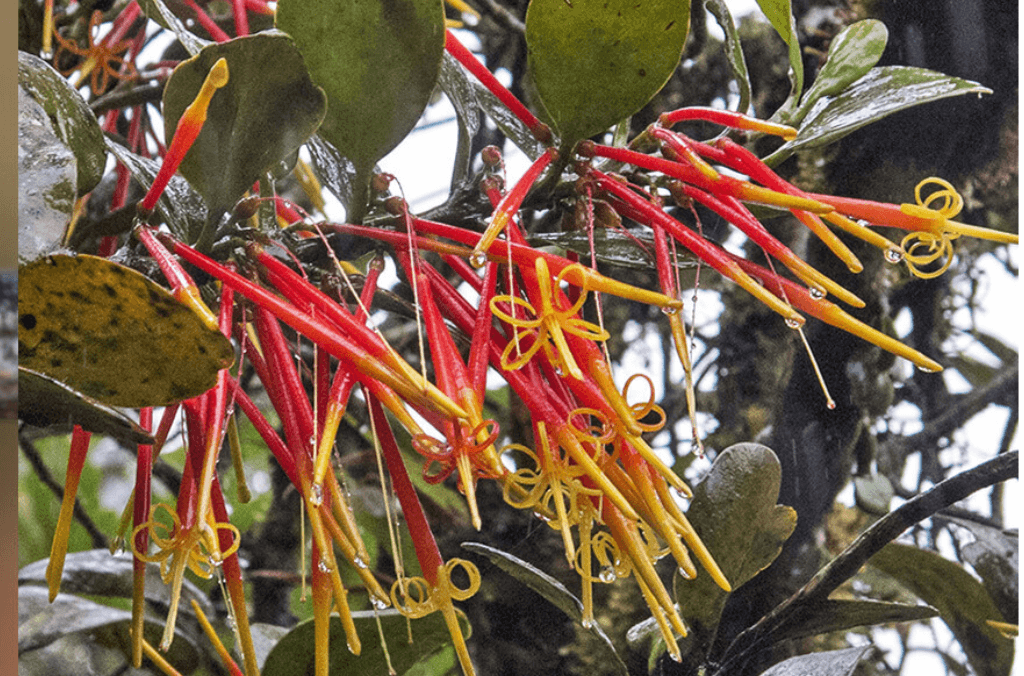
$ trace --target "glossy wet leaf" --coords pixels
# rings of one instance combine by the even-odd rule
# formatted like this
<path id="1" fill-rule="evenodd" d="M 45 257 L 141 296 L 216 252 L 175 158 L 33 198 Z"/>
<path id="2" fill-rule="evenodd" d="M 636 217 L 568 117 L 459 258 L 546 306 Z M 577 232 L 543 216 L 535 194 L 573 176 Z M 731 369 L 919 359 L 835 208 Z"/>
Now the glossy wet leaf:
<path id="1" fill-rule="evenodd" d="M 210 41 L 199 37 L 189 31 L 181 21 L 162 0 L 138 0 L 139 6 L 147 16 L 161 26 L 172 31 L 191 56 L 195 55 L 204 47 L 212 43 Z"/>
<path id="2" fill-rule="evenodd" d="M 69 432 L 73 423 L 89 431 L 113 437 L 129 444 L 152 443 L 153 437 L 132 420 L 116 409 L 106 406 L 62 383 L 49 377 L 19 366 L 18 377 L 18 394 L 19 418 L 26 423 L 39 427 L 59 426 L 62 432 Z"/>
<path id="3" fill-rule="evenodd" d="M 131 598 L 133 591 L 133 561 L 129 555 L 113 555 L 106 548 L 67 553 L 62 573 L 61 588 L 62 593 L 91 596 Z M 170 588 L 160 580 L 158 563 L 147 564 L 145 596 L 148 601 L 169 607 L 171 597 Z M 215 614 L 213 606 L 203 591 L 187 578 L 182 582 L 181 613 L 186 616 L 194 616 L 190 601 L 195 600 L 209 617 Z M 18 585 L 47 586 L 45 575 L 48 558 L 26 565 L 18 571 Z"/>
<path id="4" fill-rule="evenodd" d="M 19 86 L 18 95 L 18 258 L 21 263 L 29 262 L 60 247 L 74 206 L 76 191 L 76 159 L 73 153 L 56 134 L 44 109 L 24 88 Z"/>
<path id="5" fill-rule="evenodd" d="M 706 0 L 705 7 L 715 18 L 725 37 L 725 45 L 724 49 L 737 87 L 739 96 L 736 109 L 742 111 L 747 110 L 750 104 L 751 96 L 751 87 L 745 58 L 737 29 L 725 0 Z"/>
<path id="6" fill-rule="evenodd" d="M 67 80 L 42 59 L 30 54 L 18 52 L 19 83 L 43 108 L 54 124 L 55 132 L 73 153 L 77 161 L 77 190 L 79 195 L 83 195 L 97 185 L 102 177 L 106 163 L 104 136 L 94 115 L 88 105 L 79 93 L 71 87 Z"/>
<path id="7" fill-rule="evenodd" d="M 811 108 L 800 127 L 796 139 L 785 144 L 765 161 L 775 165 L 797 150 L 813 148 L 830 144 L 858 129 L 894 113 L 921 104 L 961 95 L 991 93 L 991 91 L 978 83 L 919 68 L 896 66 L 872 68 L 866 75 L 845 89 L 838 96 L 821 98 Z"/>
<path id="8" fill-rule="evenodd" d="M 626 233 L 618 230 L 604 229 L 596 229 L 594 235 L 594 249 L 598 262 L 633 269 L 651 270 L 655 264 L 650 252 L 654 248 L 653 235 L 648 228 L 635 228 Z M 530 244 L 534 246 L 553 245 L 581 255 L 588 263 L 591 252 L 590 239 L 586 232 L 575 231 L 555 233 L 537 233 L 529 236 Z M 694 270 L 698 265 L 696 258 L 684 251 L 680 253 L 678 266 L 680 270 Z M 648 248 L 641 248 L 641 244 Z M 683 281 L 684 288 L 687 282 Z"/>
<path id="9" fill-rule="evenodd" d="M 404 674 L 416 665 L 428 659 L 451 644 L 451 639 L 441 613 L 434 613 L 419 619 L 408 620 L 393 609 L 378 612 L 391 664 L 398 674 Z M 353 655 L 347 648 L 345 632 L 338 617 L 332 616 L 330 620 L 329 674 L 333 676 L 348 676 L 352 674 L 388 674 L 388 667 L 380 641 L 377 625 L 372 612 L 353 612 L 353 618 L 362 646 L 360 656 Z M 303 676 L 314 673 L 314 620 L 309 620 L 296 626 L 272 648 L 261 671 L 262 676 Z M 460 617 L 464 634 L 469 635 L 469 623 Z M 413 641 L 409 642 L 410 631 Z"/>
<path id="10" fill-rule="evenodd" d="M 968 531 L 974 536 L 974 541 L 961 546 L 961 553 L 965 561 L 970 564 L 982 579 L 982 583 L 1005 618 L 1018 618 L 1019 608 L 1019 536 L 1017 531 L 1002 530 L 979 522 L 953 517 L 948 517 L 951 522 Z"/>
<path id="11" fill-rule="evenodd" d="M 871 565 L 893 577 L 924 601 L 938 610 L 964 650 L 974 671 L 981 676 L 1007 676 L 1013 663 L 1014 643 L 986 624 L 986 620 L 1006 621 L 983 585 L 961 566 L 933 552 L 897 543 L 889 543 L 869 560 Z"/>
<path id="12" fill-rule="evenodd" d="M 881 516 L 889 512 L 890 503 L 895 494 L 892 484 L 886 476 L 881 474 L 864 476 L 854 476 L 853 481 L 857 506 L 868 513 Z"/>
<path id="13" fill-rule="evenodd" d="M 590 627 L 585 627 L 582 623 L 583 603 L 557 580 L 530 564 L 504 551 L 479 543 L 468 542 L 461 545 L 465 549 L 486 557 L 496 566 L 543 597 L 572 619 L 581 629 L 594 635 L 598 640 L 594 645 L 600 645 L 602 649 L 602 656 L 606 659 L 605 666 L 614 669 L 623 674 L 627 674 L 628 670 L 611 641 L 596 622 Z"/>
<path id="14" fill-rule="evenodd" d="M 566 148 L 580 140 L 602 132 L 639 110 L 663 87 L 679 63 L 689 26 L 689 0 L 651 0 L 641 3 L 628 0 L 532 0 L 526 13 L 526 38 L 529 68 L 538 94 L 548 117 Z"/>
<path id="15" fill-rule="evenodd" d="M 161 218 L 150 217 L 151 222 L 163 221 L 175 236 L 186 241 L 196 241 L 206 224 L 208 211 L 203 199 L 181 175 L 176 173 L 172 177 L 158 201 L 156 210 Z M 160 162 L 152 159 L 143 157 L 108 139 L 107 143 L 112 155 L 126 166 L 134 179 L 147 190 L 152 183 L 160 168 Z M 134 208 L 133 204 L 125 208 Z"/>
<path id="16" fill-rule="evenodd" d="M 761 676 L 850 676 L 854 671 L 862 657 L 870 650 L 872 646 L 861 646 L 846 649 L 800 655 L 786 660 L 775 665 L 762 673 Z"/>
<path id="17" fill-rule="evenodd" d="M 225 212 L 267 172 L 279 173 L 282 162 L 294 156 L 300 146 L 316 131 L 326 112 L 326 97 L 310 78 L 298 49 L 288 36 L 278 31 L 268 31 L 205 47 L 194 57 L 181 63 L 168 80 L 163 97 L 166 143 L 170 142 L 180 118 L 197 94 L 212 66 L 221 58 L 227 59 L 230 74 L 228 83 L 213 96 L 202 130 L 178 169 L 204 198 L 213 213 Z"/>
<path id="18" fill-rule="evenodd" d="M 890 623 L 918 621 L 938 616 L 936 609 L 926 605 L 918 605 L 861 600 L 829 600 L 825 602 L 809 607 L 794 621 L 788 623 L 772 635 L 772 640 L 776 642 L 784 640 L 815 636 L 830 632 Z"/>
<path id="19" fill-rule="evenodd" d="M 178 302 L 167 290 L 135 271 L 105 259 L 88 256 L 53 255 L 21 267 L 19 274 L 19 364 L 62 382 L 106 405 L 133 407 L 164 405 L 202 394 L 215 384 L 217 371 L 233 362 L 233 346 L 222 334 L 207 327 L 192 310 Z"/>
<path id="20" fill-rule="evenodd" d="M 329 0 L 321 2 L 307 2 L 303 0 L 281 0 L 277 7 L 277 27 L 293 37 L 314 81 L 325 90 L 329 108 L 319 133 L 364 172 L 396 146 L 414 126 L 428 103 L 437 79 L 444 46 L 443 12 L 440 0 Z"/>
<path id="21" fill-rule="evenodd" d="M 719 455 L 704 481 L 694 487 L 694 495 L 687 516 L 734 589 L 743 585 L 775 559 L 796 525 L 796 512 L 790 507 L 777 504 L 781 480 L 781 466 L 772 450 L 759 444 L 748 443 L 731 446 Z M 685 580 L 677 572 L 674 577 L 674 592 L 682 616 L 693 632 L 679 643 L 684 653 L 703 655 L 710 645 L 728 594 L 717 586 L 706 572 L 700 571 L 694 580 Z"/>
<path id="22" fill-rule="evenodd" d="M 55 645 L 61 651 L 60 641 L 77 636 L 87 639 L 80 650 L 88 654 L 111 647 L 120 649 L 122 657 L 128 644 L 131 612 L 68 593 L 60 593 L 52 603 L 48 603 L 48 589 L 43 586 L 23 586 L 18 589 L 19 609 L 18 644 L 19 660 L 33 653 Z M 175 628 L 175 638 L 166 657 L 174 663 L 181 665 L 195 665 L 198 655 L 196 635 L 186 629 L 186 622 Z M 163 620 L 155 614 L 146 617 L 144 633 L 148 641 L 155 645 L 159 643 L 163 630 Z M 48 673 L 83 673 L 78 668 L 68 671 Z M 29 657 L 29 664 L 35 662 Z"/>
<path id="23" fill-rule="evenodd" d="M 837 96 L 848 86 L 868 73 L 881 57 L 887 43 L 888 31 L 881 21 L 869 19 L 856 22 L 843 30 L 831 41 L 826 62 L 817 75 L 813 84 L 803 96 L 799 110 L 791 122 L 799 123 L 815 101 L 825 96 Z"/>
<path id="24" fill-rule="evenodd" d="M 785 111 L 795 105 L 798 98 L 803 90 L 803 64 L 800 44 L 790 0 L 758 0 L 758 5 L 787 46 L 791 92 L 786 102 L 782 108 L 783 121 L 788 117 Z"/>

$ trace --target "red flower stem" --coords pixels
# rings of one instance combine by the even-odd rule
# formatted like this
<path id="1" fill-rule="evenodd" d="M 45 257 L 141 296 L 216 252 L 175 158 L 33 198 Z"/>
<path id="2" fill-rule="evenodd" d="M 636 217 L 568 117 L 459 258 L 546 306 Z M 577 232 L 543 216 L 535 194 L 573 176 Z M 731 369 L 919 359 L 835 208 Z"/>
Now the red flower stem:
<path id="1" fill-rule="evenodd" d="M 542 172 L 558 157 L 558 151 L 549 146 L 543 154 L 534 161 L 512 189 L 505 194 L 495 208 L 491 222 L 475 247 L 471 262 L 475 263 L 475 257 L 482 256 L 489 251 L 492 244 L 500 233 L 507 227 L 514 227 L 510 222 L 518 211 L 529 190 L 537 180 Z"/>
<path id="2" fill-rule="evenodd" d="M 262 0 L 245 0 L 245 2 L 247 9 L 253 12 L 269 16 L 274 16 L 274 9 Z"/>
<path id="3" fill-rule="evenodd" d="M 395 372 L 343 333 L 321 322 L 316 321 L 307 314 L 234 272 L 204 256 L 194 249 L 168 237 L 163 240 L 173 248 L 174 252 L 197 267 L 217 278 L 257 304 L 266 307 L 280 319 L 315 342 L 323 345 L 332 355 L 351 366 L 359 375 L 360 382 L 379 380 L 411 402 L 415 402 L 428 408 L 438 408 L 446 415 L 464 416 L 465 412 L 460 407 L 430 385 L 424 389 Z"/>
<path id="4" fill-rule="evenodd" d="M 749 117 L 737 112 L 705 107 L 689 107 L 664 113 L 659 116 L 658 124 L 664 127 L 670 127 L 678 122 L 694 120 L 705 121 L 722 126 L 740 129 L 756 131 L 779 136 L 787 140 L 793 140 L 797 134 L 797 130 L 791 127 Z"/>
<path id="5" fill-rule="evenodd" d="M 312 420 L 311 415 L 307 417 L 302 402 L 308 403 L 305 392 L 299 387 L 294 387 L 297 376 L 292 358 L 279 324 L 273 314 L 262 307 L 257 307 L 255 317 L 256 330 L 265 362 L 266 373 L 259 373 L 261 379 L 267 387 L 274 406 L 282 422 L 287 443 L 292 450 L 297 464 L 301 463 L 299 454 L 311 453 L 308 442 L 312 434 Z"/>
<path id="6" fill-rule="evenodd" d="M 389 423 L 379 402 L 371 393 L 367 392 L 366 397 L 374 425 L 374 431 L 378 440 L 397 496 L 406 520 L 423 576 L 432 587 L 436 587 L 438 583 L 437 573 L 443 564 L 443 560 L 409 476 Z"/>
<path id="7" fill-rule="evenodd" d="M 138 529 L 132 544 L 134 552 L 145 554 L 149 546 L 148 529 L 138 528 L 149 519 L 151 499 L 151 482 L 153 458 L 153 446 L 149 444 L 138 444 L 137 452 L 136 478 L 134 488 L 133 525 Z M 145 588 L 146 562 L 138 556 L 133 556 L 133 586 L 131 636 L 132 640 L 132 664 L 135 669 L 141 668 L 143 628 L 145 613 Z M 151 431 L 153 414 L 152 407 L 143 407 L 139 413 L 139 425 L 143 430 Z"/>
<path id="8" fill-rule="evenodd" d="M 146 219 L 155 207 L 158 199 L 198 135 L 205 121 L 208 107 L 215 91 L 228 83 L 229 73 L 226 59 L 221 58 L 212 67 L 195 99 L 186 109 L 179 120 L 172 140 L 156 177 L 139 207 L 140 216 Z"/>
<path id="9" fill-rule="evenodd" d="M 942 371 L 942 366 L 933 360 L 908 346 L 856 319 L 826 299 L 817 299 L 810 295 L 807 289 L 768 270 L 740 257 L 734 257 L 735 261 L 749 274 L 763 283 L 765 288 L 777 296 L 784 296 L 796 308 L 842 330 L 853 334 L 892 353 L 905 358 L 929 372 Z"/>
<path id="10" fill-rule="evenodd" d="M 546 145 L 552 142 L 552 135 L 549 127 L 540 121 L 506 88 L 493 75 L 450 31 L 446 30 L 445 49 L 468 70 L 518 118 L 530 131 L 539 142 Z"/>
<path id="11" fill-rule="evenodd" d="M 226 584 L 240 643 L 246 676 L 258 676 L 259 670 L 249 622 L 244 584 L 237 550 L 224 558 L 221 566 Z M 215 523 L 226 523 L 230 522 L 219 481 L 215 474 L 211 488 L 212 507 Z M 219 547 L 222 552 L 229 551 L 234 545 L 231 531 L 226 529 L 218 529 L 218 537 Z"/>
<path id="12" fill-rule="evenodd" d="M 51 604 L 59 592 L 77 491 L 92 433 L 76 425 L 73 429 L 64 486 L 64 492 L 57 524 L 55 528 L 50 557 L 45 576 L 49 586 L 49 599 Z"/>
<path id="13" fill-rule="evenodd" d="M 477 392 L 482 404 L 486 388 L 486 378 L 488 362 L 487 346 L 489 339 L 491 323 L 490 301 L 495 296 L 498 267 L 495 263 L 490 262 L 486 265 L 482 288 L 478 290 L 480 298 L 471 340 L 468 364 L 472 391 Z"/>
<path id="14" fill-rule="evenodd" d="M 195 13 L 197 22 L 208 32 L 210 36 L 215 42 L 219 43 L 228 42 L 231 38 L 194 0 L 184 0 L 185 4 Z"/>
<path id="15" fill-rule="evenodd" d="M 436 406 L 440 405 L 444 413 L 465 417 L 465 410 L 448 407 L 458 405 L 427 381 L 385 343 L 380 336 L 355 318 L 350 312 L 282 263 L 262 250 L 252 246 L 258 260 L 268 271 L 271 283 L 295 303 L 307 303 L 315 305 L 338 329 L 360 342 L 366 352 L 379 362 L 379 368 L 388 368 L 398 374 L 409 385 L 404 388 L 413 387 L 421 391 L 418 395 L 406 398 L 413 402 L 422 403 L 425 396 Z M 402 389 L 380 377 L 376 378 L 396 391 L 402 393 Z M 321 342 L 299 327 L 295 327 L 317 342 Z M 360 363 L 360 371 L 367 372 L 366 366 Z M 323 322 L 318 322 L 317 326 L 324 326 Z"/>
<path id="16" fill-rule="evenodd" d="M 294 459 L 291 451 L 263 415 L 259 409 L 234 379 L 228 379 L 236 404 L 249 419 L 257 432 L 264 441 L 282 469 L 296 488 L 300 486 Z"/>
<path id="17" fill-rule="evenodd" d="M 108 45 L 115 45 L 123 39 L 140 14 L 141 10 L 138 4 L 133 0 L 118 16 L 115 20 L 110 33 L 101 40 L 101 44 Z"/>
<path id="18" fill-rule="evenodd" d="M 594 176 L 602 190 L 616 197 L 642 215 L 642 222 L 653 227 L 662 227 L 684 246 L 725 276 L 731 279 L 771 308 L 789 320 L 802 324 L 804 319 L 785 303 L 765 290 L 739 267 L 723 250 L 701 237 L 625 186 L 596 170 L 591 169 L 590 175 Z"/>
<path id="19" fill-rule="evenodd" d="M 275 195 L 275 204 L 276 214 L 279 218 L 283 218 L 289 225 L 299 222 L 303 220 L 303 216 L 299 214 L 287 200 Z"/>
<path id="20" fill-rule="evenodd" d="M 178 301 L 188 306 L 195 312 L 208 328 L 216 330 L 219 328 L 217 319 L 202 300 L 198 287 L 188 273 L 154 234 L 154 230 L 147 226 L 141 226 L 134 229 L 135 236 L 143 243 L 150 255 L 156 262 L 170 285 L 173 294 Z"/>
<path id="21" fill-rule="evenodd" d="M 326 676 L 329 672 L 330 616 L 334 594 L 329 573 L 321 568 L 322 561 L 320 548 L 314 540 L 312 544 L 311 563 L 311 578 L 314 624 L 314 675 L 319 676 Z"/>
<path id="22" fill-rule="evenodd" d="M 233 0 L 233 9 L 236 33 L 236 37 L 246 36 L 250 34 L 249 24 L 248 20 L 246 4 L 245 0 Z"/>

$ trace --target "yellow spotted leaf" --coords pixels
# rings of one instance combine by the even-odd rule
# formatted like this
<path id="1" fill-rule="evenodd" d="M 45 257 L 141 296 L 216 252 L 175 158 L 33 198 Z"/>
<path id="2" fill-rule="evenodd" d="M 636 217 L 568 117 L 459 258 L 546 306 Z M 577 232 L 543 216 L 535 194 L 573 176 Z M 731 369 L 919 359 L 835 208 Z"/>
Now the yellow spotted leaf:
<path id="1" fill-rule="evenodd" d="M 19 272 L 19 365 L 43 373 L 106 405 L 133 407 L 164 405 L 196 396 L 214 386 L 218 370 L 230 366 L 233 359 L 233 346 L 222 334 L 207 327 L 193 311 L 176 300 L 167 290 L 135 271 L 105 259 L 89 256 L 51 255 L 23 266 Z"/>

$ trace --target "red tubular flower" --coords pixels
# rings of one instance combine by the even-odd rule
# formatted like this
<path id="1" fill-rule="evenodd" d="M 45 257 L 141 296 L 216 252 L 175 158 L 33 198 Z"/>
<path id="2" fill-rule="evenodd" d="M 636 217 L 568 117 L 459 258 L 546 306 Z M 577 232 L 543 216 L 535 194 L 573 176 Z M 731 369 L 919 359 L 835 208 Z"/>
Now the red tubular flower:
<path id="1" fill-rule="evenodd" d="M 71 445 L 64 485 L 64 494 L 51 548 L 51 552 L 45 576 L 49 587 L 49 599 L 52 604 L 59 592 L 77 491 L 91 436 L 91 432 L 84 430 L 76 424 L 73 429 Z"/>
<path id="2" fill-rule="evenodd" d="M 153 455 L 153 446 L 149 444 L 138 444 L 137 451 L 136 477 L 133 499 L 133 521 L 135 529 L 145 523 L 149 515 L 151 499 L 151 482 Z M 145 586 L 146 562 L 136 556 L 133 560 L 133 584 L 131 636 L 132 640 L 132 663 L 134 668 L 140 668 L 143 651 L 142 643 L 145 614 Z M 148 535 L 145 529 L 139 529 L 132 544 L 133 552 L 147 552 L 149 544 Z M 150 431 L 152 427 L 152 407 L 146 407 L 140 410 L 139 423 L 143 430 Z"/>

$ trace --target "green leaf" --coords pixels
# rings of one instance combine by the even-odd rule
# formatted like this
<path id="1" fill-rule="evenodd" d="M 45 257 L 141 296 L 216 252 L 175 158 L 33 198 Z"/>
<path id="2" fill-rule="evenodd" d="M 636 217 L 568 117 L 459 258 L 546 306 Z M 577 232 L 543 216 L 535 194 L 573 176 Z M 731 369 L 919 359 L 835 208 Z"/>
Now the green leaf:
<path id="1" fill-rule="evenodd" d="M 764 161 L 771 165 L 776 165 L 797 150 L 814 148 L 830 144 L 856 130 L 901 110 L 940 99 L 972 93 L 979 95 L 992 92 L 978 83 L 919 68 L 897 66 L 875 67 L 835 97 L 823 97 L 814 104 L 801 125 L 796 138 L 782 146 Z"/>
<path id="2" fill-rule="evenodd" d="M 819 635 L 835 631 L 842 631 L 864 626 L 925 620 L 938 615 L 938 610 L 929 606 L 861 600 L 830 600 L 806 609 L 795 621 L 789 622 L 772 636 L 773 642 Z"/>
<path id="3" fill-rule="evenodd" d="M 980 331 L 973 331 L 972 336 L 1003 363 L 1007 365 L 1016 363 L 1018 360 L 1018 351 L 999 338 L 991 334 Z"/>
<path id="4" fill-rule="evenodd" d="M 734 589 L 743 585 L 773 561 L 796 526 L 796 513 L 792 508 L 777 504 L 781 479 L 781 467 L 775 454 L 766 446 L 750 443 L 731 446 L 719 455 L 704 481 L 696 486 L 687 517 Z M 679 645 L 685 654 L 702 658 L 711 645 L 728 593 L 718 587 L 707 573 L 700 572 L 694 580 L 683 579 L 677 572 L 674 578 L 674 592 L 682 617 L 693 630 Z"/>
<path id="5" fill-rule="evenodd" d="M 888 39 L 888 31 L 881 21 L 870 19 L 856 22 L 843 30 L 831 41 L 826 62 L 818 74 L 813 84 L 803 97 L 799 109 L 789 123 L 799 124 L 815 102 L 825 96 L 835 96 L 841 93 L 845 88 L 868 73 L 881 57 Z"/>
<path id="6" fill-rule="evenodd" d="M 328 112 L 319 133 L 353 163 L 361 174 L 365 174 L 403 139 L 414 126 L 428 103 L 438 77 L 445 39 L 441 0 L 333 0 L 318 2 L 283 0 L 277 6 L 277 26 L 292 36 L 304 57 L 313 80 L 323 88 L 328 98 Z"/>
<path id="7" fill-rule="evenodd" d="M 174 173 L 157 203 L 157 210 L 172 233 L 180 239 L 195 242 L 207 222 L 208 210 L 203 199 L 181 175 Z M 107 146 L 115 158 L 126 166 L 134 179 L 138 181 L 143 188 L 148 190 L 159 171 L 160 162 L 152 159 L 143 157 L 108 139 Z M 134 209 L 134 205 L 125 208 Z"/>
<path id="8" fill-rule="evenodd" d="M 228 83 L 214 94 L 201 132 L 178 169 L 205 199 L 212 213 L 219 214 L 227 211 L 260 178 L 270 171 L 277 173 L 281 162 L 294 155 L 302 144 L 314 133 L 325 116 L 327 103 L 325 95 L 311 80 L 298 49 L 288 36 L 278 31 L 269 31 L 208 46 L 176 68 L 167 83 L 163 98 L 166 142 L 170 144 L 180 118 L 196 96 L 213 65 L 221 58 L 227 59 L 230 74 Z"/>
<path id="9" fill-rule="evenodd" d="M 105 259 L 89 256 L 50 255 L 19 268 L 19 313 L 18 364 L 62 382 L 106 405 L 132 407 L 164 405 L 199 395 L 214 386 L 218 372 L 232 363 L 235 354 L 231 342 L 219 332 L 206 326 L 192 310 L 175 299 L 171 293 L 134 270 Z"/>
<path id="10" fill-rule="evenodd" d="M 972 387 L 976 389 L 985 387 L 995 377 L 1000 373 L 1002 367 L 995 367 L 984 363 L 965 354 L 959 354 L 948 360 L 948 365 L 954 368 L 969 382 Z"/>
<path id="11" fill-rule="evenodd" d="M 984 586 L 1007 621 L 1011 621 L 1019 615 L 1019 537 L 1016 531 L 1006 531 L 973 521 L 944 516 L 948 520 L 971 533 L 974 537 L 974 541 L 961 546 L 960 550 L 964 560 L 971 565 L 981 578 Z"/>
<path id="12" fill-rule="evenodd" d="M 608 660 L 605 666 L 612 666 L 621 674 L 628 674 L 628 670 L 612 643 L 597 623 L 587 626 L 583 624 L 583 603 L 557 580 L 530 564 L 508 553 L 480 543 L 467 542 L 462 544 L 463 548 L 486 557 L 499 568 L 527 586 L 554 605 L 576 622 L 584 630 L 589 632 L 598 639 L 597 645 L 601 645 Z"/>
<path id="13" fill-rule="evenodd" d="M 984 621 L 1004 619 L 983 585 L 961 566 L 933 552 L 897 543 L 890 543 L 871 558 L 870 564 L 893 577 L 927 603 L 935 607 L 958 640 L 975 672 L 983 676 L 1007 676 L 1013 663 L 1014 647 L 1013 642 L 1000 635 L 998 631 L 986 625 Z"/>
<path id="14" fill-rule="evenodd" d="M 787 659 L 762 672 L 761 676 L 850 676 L 865 653 L 872 649 L 870 645 L 831 651 L 806 654 Z"/>
<path id="15" fill-rule="evenodd" d="M 417 664 L 426 660 L 449 645 L 451 641 L 444 619 L 438 612 L 422 618 L 408 620 L 393 609 L 377 612 L 391 664 L 398 674 L 404 674 Z M 329 660 L 329 675 L 348 676 L 352 674 L 388 674 L 388 664 L 380 639 L 376 620 L 373 612 L 353 612 L 353 618 L 362 646 L 360 655 L 356 656 L 349 651 L 340 618 L 333 615 L 330 619 Z M 309 620 L 296 626 L 271 649 L 261 672 L 262 676 L 303 676 L 314 673 L 314 620 Z M 464 634 L 470 633 L 468 623 L 461 617 Z M 409 642 L 410 631 L 413 641 Z"/>
<path id="16" fill-rule="evenodd" d="M 786 102 L 777 114 L 780 122 L 786 122 L 790 116 L 789 109 L 794 107 L 803 89 L 803 62 L 794 17 L 792 13 L 790 0 L 758 0 L 759 6 L 771 24 L 782 38 L 788 47 L 789 69 L 789 75 L 791 83 L 791 92 Z"/>
<path id="17" fill-rule="evenodd" d="M 867 513 L 881 516 L 889 512 L 891 500 L 894 496 L 894 489 L 887 476 L 880 474 L 873 475 L 855 476 L 853 480 L 856 504 Z"/>
<path id="18" fill-rule="evenodd" d="M 705 0 L 705 8 L 712 13 L 725 35 L 725 50 L 733 76 L 737 85 L 739 96 L 738 104 L 735 110 L 744 111 L 749 109 L 751 98 L 751 87 L 745 59 L 739 35 L 731 14 L 724 0 Z"/>
<path id="19" fill-rule="evenodd" d="M 210 45 L 211 41 L 199 37 L 187 30 L 185 26 L 181 21 L 162 0 L 139 0 L 139 6 L 148 17 L 164 28 L 171 30 L 190 55 L 195 55 L 204 47 Z"/>
<path id="20" fill-rule="evenodd" d="M 64 425 L 69 432 L 71 422 L 94 433 L 107 435 L 129 444 L 152 443 L 154 438 L 133 421 L 116 409 L 104 405 L 64 384 L 45 375 L 19 366 L 18 373 L 18 392 L 19 418 L 28 424 L 40 427 L 48 427 L 52 425 Z"/>
<path id="21" fill-rule="evenodd" d="M 42 59 L 30 54 L 18 52 L 19 83 L 43 108 L 52 121 L 55 132 L 74 154 L 77 161 L 77 195 L 84 195 L 97 185 L 102 177 L 106 164 L 106 153 L 103 133 L 89 106 L 77 91 L 71 87 L 67 80 Z"/>
<path id="22" fill-rule="evenodd" d="M 585 138 L 600 133 L 639 110 L 663 87 L 679 63 L 689 26 L 689 0 L 651 0 L 641 3 L 629 0 L 532 0 L 526 13 L 526 39 L 530 73 L 547 114 L 567 148 Z"/>
<path id="23" fill-rule="evenodd" d="M 635 228 L 625 232 L 613 229 L 597 228 L 594 233 L 594 249 L 598 262 L 621 267 L 648 271 L 652 269 L 655 263 L 649 252 L 653 249 L 654 244 L 651 230 L 647 228 Z M 590 239 L 586 232 L 577 231 L 554 233 L 534 233 L 529 236 L 529 243 L 534 246 L 554 245 L 589 258 L 591 252 Z M 683 271 L 694 270 L 698 267 L 697 259 L 684 250 L 679 259 L 678 268 Z M 683 288 L 687 288 L 687 283 L 682 281 Z M 646 251 L 639 243 L 649 247 Z"/>

